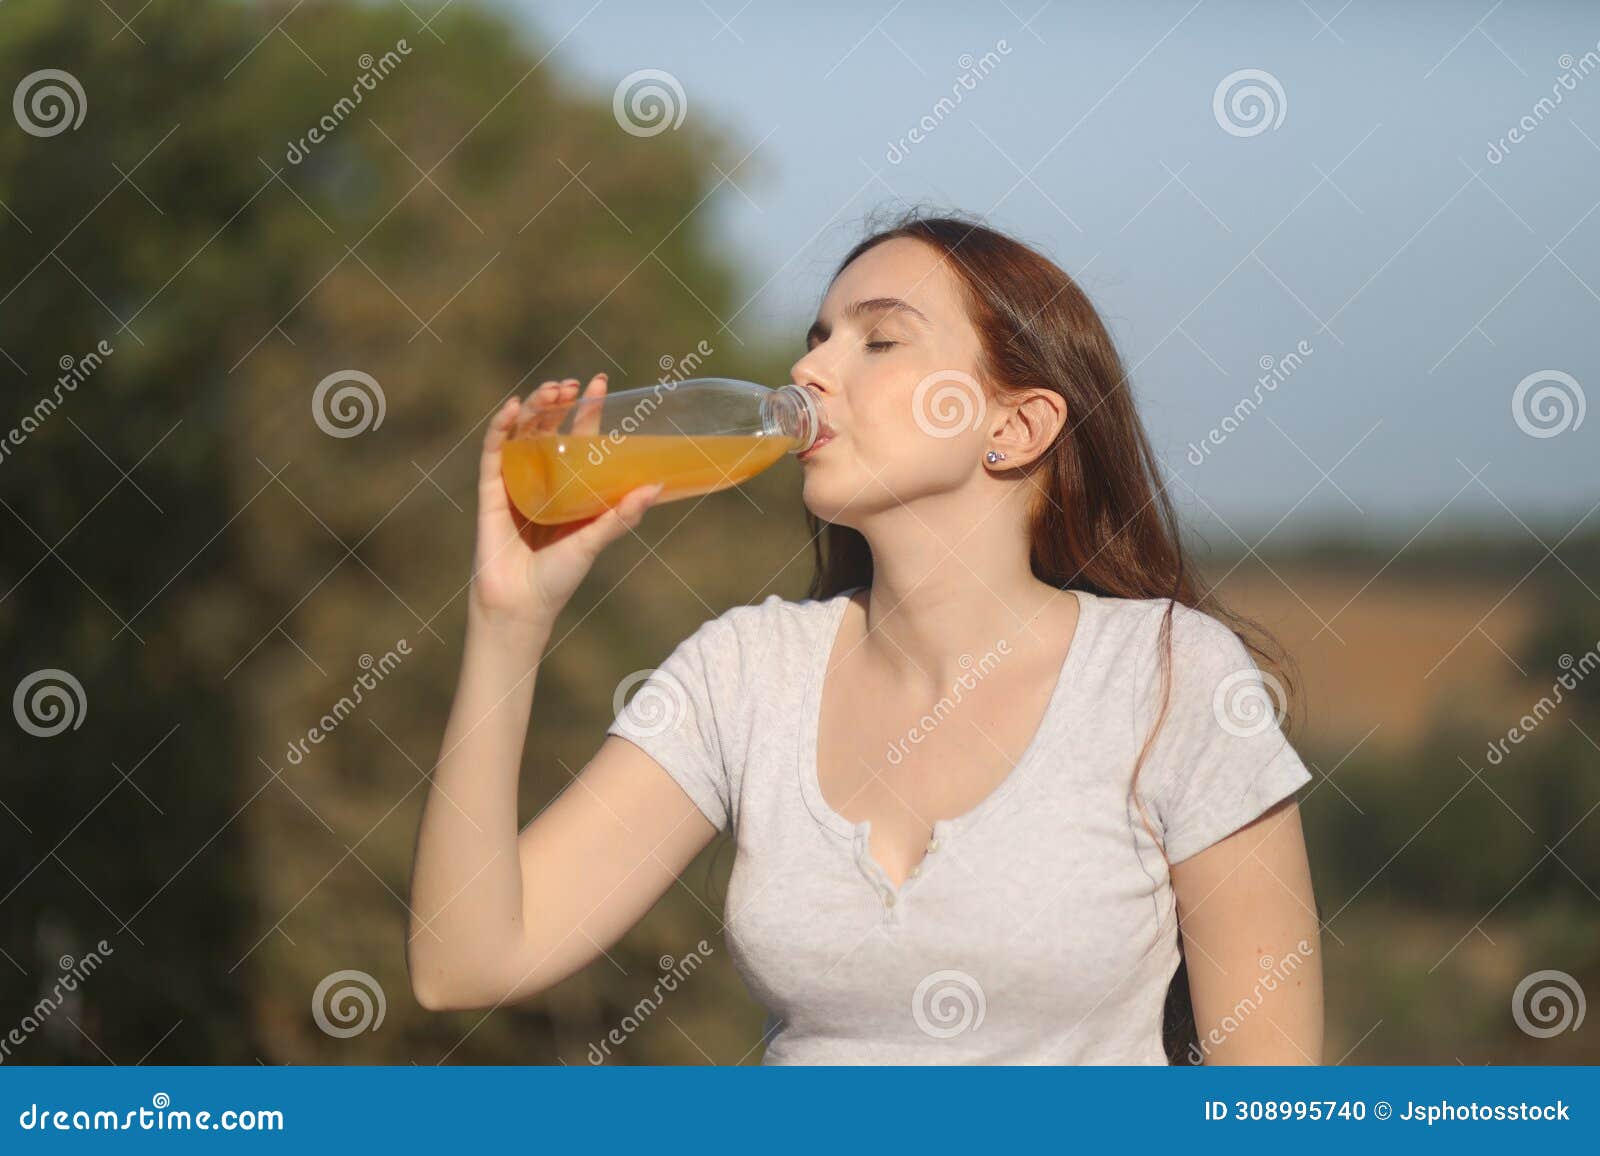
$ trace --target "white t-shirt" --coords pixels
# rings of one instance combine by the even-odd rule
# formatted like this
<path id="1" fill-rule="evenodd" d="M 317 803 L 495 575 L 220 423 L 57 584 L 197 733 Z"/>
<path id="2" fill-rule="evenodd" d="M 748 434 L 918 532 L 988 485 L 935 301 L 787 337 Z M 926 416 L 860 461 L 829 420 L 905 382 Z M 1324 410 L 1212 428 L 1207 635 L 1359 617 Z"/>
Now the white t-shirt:
<path id="1" fill-rule="evenodd" d="M 763 1063 L 781 1064 L 1166 1064 L 1160 1027 L 1165 994 L 1179 960 L 1175 904 L 1165 863 L 1128 796 L 1134 762 L 1160 705 L 1159 627 L 1167 599 L 1115 599 L 1079 592 L 1080 620 L 1043 720 L 1018 763 L 993 792 L 963 816 L 935 823 L 927 857 L 897 891 L 869 851 L 870 822 L 851 823 L 824 802 L 815 768 L 819 702 L 826 667 L 851 591 L 830 598 L 737 606 L 697 628 L 646 680 L 608 729 L 649 752 L 719 829 L 732 828 L 736 849 L 724 915 L 730 955 L 752 994 L 768 1008 L 771 1033 Z M 1161 734 L 1138 777 L 1146 811 L 1172 862 L 1181 861 L 1243 826 L 1311 778 L 1281 730 L 1256 663 L 1231 630 L 1208 614 L 1174 606 L 1171 703 Z"/>

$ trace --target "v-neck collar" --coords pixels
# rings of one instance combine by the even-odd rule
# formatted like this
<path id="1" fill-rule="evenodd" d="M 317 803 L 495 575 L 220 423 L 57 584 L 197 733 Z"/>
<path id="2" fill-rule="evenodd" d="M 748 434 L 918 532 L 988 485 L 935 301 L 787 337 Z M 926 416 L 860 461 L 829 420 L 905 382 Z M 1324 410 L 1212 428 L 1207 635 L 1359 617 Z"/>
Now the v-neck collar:
<path id="1" fill-rule="evenodd" d="M 822 693 L 827 671 L 852 595 L 865 587 L 859 585 L 837 594 L 828 604 L 800 718 L 801 734 L 797 750 L 797 771 L 801 792 L 808 809 L 821 826 L 847 839 L 864 840 L 870 836 L 871 820 L 852 823 L 828 804 L 821 790 L 817 757 Z M 1088 647 L 1088 632 L 1097 609 L 1093 593 L 1073 588 L 1080 609 L 1073 637 L 1043 715 L 1021 756 L 1000 783 L 976 805 L 955 818 L 937 820 L 931 825 L 934 843 L 958 833 L 981 819 L 1023 782 L 1041 758 L 1049 729 L 1080 681 L 1075 674 Z"/>

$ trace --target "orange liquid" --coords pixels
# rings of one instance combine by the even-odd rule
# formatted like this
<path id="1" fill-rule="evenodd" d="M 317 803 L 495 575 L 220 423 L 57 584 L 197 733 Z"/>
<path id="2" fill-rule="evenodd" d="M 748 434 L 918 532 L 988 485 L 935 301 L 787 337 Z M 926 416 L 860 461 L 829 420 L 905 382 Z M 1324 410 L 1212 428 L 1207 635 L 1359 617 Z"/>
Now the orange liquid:
<path id="1" fill-rule="evenodd" d="M 716 435 L 624 435 L 615 439 L 602 435 L 547 434 L 507 441 L 502 448 L 502 470 L 509 495 L 521 513 L 536 523 L 552 525 L 594 516 L 617 504 L 632 489 L 658 482 L 666 483 L 656 502 L 701 495 L 739 484 L 773 464 L 796 444 L 795 439 L 779 436 Z"/>

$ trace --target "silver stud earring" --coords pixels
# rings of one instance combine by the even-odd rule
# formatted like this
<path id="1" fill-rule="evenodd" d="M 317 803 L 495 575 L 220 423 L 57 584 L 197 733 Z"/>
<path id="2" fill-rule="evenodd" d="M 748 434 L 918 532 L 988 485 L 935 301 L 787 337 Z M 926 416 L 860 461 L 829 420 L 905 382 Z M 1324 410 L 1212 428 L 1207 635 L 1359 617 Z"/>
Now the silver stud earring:
<path id="1" fill-rule="evenodd" d="M 988 463 L 992 464 L 1005 459 L 1005 453 L 994 450 L 988 450 L 985 456 Z"/>

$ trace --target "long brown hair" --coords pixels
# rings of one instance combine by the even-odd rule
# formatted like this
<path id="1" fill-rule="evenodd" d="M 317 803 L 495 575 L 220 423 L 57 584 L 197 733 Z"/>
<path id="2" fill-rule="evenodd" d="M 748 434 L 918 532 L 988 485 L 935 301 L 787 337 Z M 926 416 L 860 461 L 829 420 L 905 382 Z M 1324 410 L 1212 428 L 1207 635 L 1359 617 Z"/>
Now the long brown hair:
<path id="1" fill-rule="evenodd" d="M 1065 399 L 1068 417 L 1052 446 L 1026 469 L 1040 490 L 1029 510 L 1030 563 L 1035 577 L 1054 586 L 1113 598 L 1169 600 L 1162 620 L 1162 708 L 1133 768 L 1129 797 L 1155 839 L 1136 791 L 1137 776 L 1168 710 L 1171 682 L 1171 626 L 1174 603 L 1198 609 L 1226 623 L 1288 690 L 1295 681 L 1286 655 L 1259 625 L 1222 607 L 1200 581 L 1188 559 L 1177 520 L 1114 345 L 1096 309 L 1074 280 L 1043 254 L 972 219 L 926 215 L 915 208 L 858 243 L 838 265 L 834 278 L 866 251 L 897 237 L 920 241 L 941 254 L 960 284 L 970 319 L 981 341 L 976 378 L 999 396 L 1026 389 L 1049 389 Z M 853 528 L 826 522 L 807 511 L 816 567 L 808 597 L 821 600 L 872 581 L 872 556 L 864 536 Z M 1180 962 L 1167 993 L 1162 1035 L 1169 1063 L 1183 1062 L 1198 1044 L 1180 936 Z"/>

